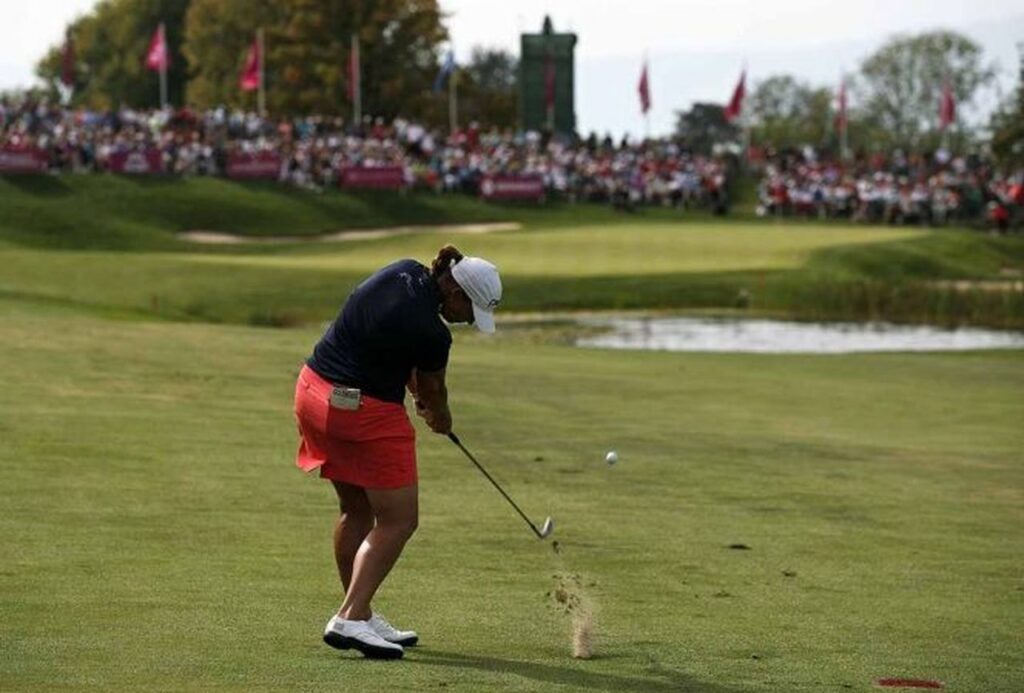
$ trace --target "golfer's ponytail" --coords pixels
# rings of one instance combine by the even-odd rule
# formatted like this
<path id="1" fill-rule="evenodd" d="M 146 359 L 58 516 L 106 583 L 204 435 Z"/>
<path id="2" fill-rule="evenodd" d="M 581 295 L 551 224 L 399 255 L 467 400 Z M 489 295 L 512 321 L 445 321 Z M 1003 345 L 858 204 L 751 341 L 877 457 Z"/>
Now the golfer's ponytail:
<path id="1" fill-rule="evenodd" d="M 440 249 L 437 257 L 433 260 L 431 270 L 431 275 L 436 279 L 442 276 L 446 271 L 450 270 L 451 266 L 463 259 L 463 255 L 458 249 L 451 245 L 446 245 Z"/>

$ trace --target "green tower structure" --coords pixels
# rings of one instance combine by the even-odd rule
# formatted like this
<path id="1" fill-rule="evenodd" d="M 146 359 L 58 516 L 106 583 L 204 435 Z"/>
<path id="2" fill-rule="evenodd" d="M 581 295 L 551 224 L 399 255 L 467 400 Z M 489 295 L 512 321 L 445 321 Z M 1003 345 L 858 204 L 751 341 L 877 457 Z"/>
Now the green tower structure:
<path id="1" fill-rule="evenodd" d="M 519 109 L 522 129 L 527 130 L 546 131 L 556 134 L 570 136 L 576 132 L 576 122 L 574 92 L 574 53 L 577 37 L 574 33 L 555 33 L 550 18 L 546 16 L 541 33 L 521 35 L 520 78 Z"/>

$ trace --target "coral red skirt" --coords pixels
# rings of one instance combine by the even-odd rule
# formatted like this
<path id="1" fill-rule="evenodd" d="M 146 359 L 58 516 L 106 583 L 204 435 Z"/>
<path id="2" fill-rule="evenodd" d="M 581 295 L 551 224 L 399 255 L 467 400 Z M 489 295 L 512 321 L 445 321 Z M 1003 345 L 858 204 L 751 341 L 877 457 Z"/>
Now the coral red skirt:
<path id="1" fill-rule="evenodd" d="M 295 464 L 306 473 L 319 467 L 321 477 L 365 488 L 392 489 L 417 484 L 417 469 L 415 451 L 415 432 L 403 405 L 379 400 L 362 394 L 358 410 L 333 408 L 329 402 L 334 385 L 305 365 L 296 382 L 294 409 L 301 438 Z"/>

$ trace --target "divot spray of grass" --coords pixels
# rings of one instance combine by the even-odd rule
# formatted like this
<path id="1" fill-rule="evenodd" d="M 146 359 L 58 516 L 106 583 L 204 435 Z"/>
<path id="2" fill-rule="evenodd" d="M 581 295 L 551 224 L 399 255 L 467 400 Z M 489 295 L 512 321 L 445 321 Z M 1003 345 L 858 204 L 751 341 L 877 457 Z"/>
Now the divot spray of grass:
<path id="1" fill-rule="evenodd" d="M 553 575 L 554 587 L 546 596 L 551 599 L 553 607 L 571 618 L 571 648 L 573 657 L 580 659 L 589 659 L 593 656 L 595 643 L 596 605 L 592 596 L 584 587 L 584 580 L 579 573 L 571 572 L 566 569 L 558 541 L 552 541 L 552 548 L 556 556 L 557 572 Z M 589 582 L 587 586 L 595 586 L 595 582 Z"/>

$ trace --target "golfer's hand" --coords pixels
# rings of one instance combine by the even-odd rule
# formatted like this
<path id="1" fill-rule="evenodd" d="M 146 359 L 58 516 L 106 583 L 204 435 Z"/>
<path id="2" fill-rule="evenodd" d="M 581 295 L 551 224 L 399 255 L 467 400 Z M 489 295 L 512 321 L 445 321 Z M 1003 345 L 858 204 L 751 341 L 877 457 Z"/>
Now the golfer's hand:
<path id="1" fill-rule="evenodd" d="M 447 435 L 452 429 L 452 419 L 450 414 L 447 410 L 440 412 L 425 410 L 424 415 L 425 422 L 432 431 L 438 434 Z"/>

